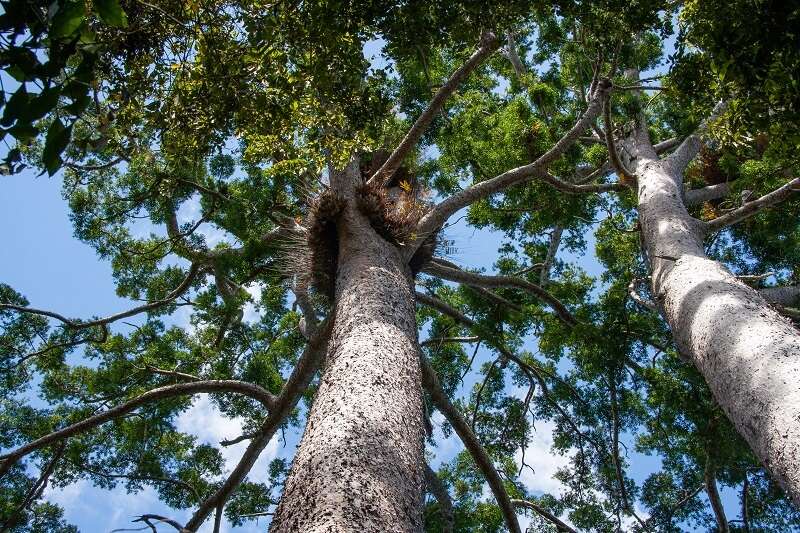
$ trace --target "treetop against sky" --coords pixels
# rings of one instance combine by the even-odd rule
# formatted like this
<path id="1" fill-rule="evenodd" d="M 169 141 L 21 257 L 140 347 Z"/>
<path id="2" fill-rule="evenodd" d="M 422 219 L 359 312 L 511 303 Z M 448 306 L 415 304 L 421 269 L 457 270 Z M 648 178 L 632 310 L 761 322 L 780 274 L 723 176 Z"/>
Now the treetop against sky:
<path id="1" fill-rule="evenodd" d="M 49 4 L 7 0 L 0 18 L 3 250 L 0 285 L 0 529 L 12 531 L 178 530 L 363 531 L 800 531 L 800 220 L 799 216 L 800 6 L 781 2 L 343 2 L 57 0 Z"/>

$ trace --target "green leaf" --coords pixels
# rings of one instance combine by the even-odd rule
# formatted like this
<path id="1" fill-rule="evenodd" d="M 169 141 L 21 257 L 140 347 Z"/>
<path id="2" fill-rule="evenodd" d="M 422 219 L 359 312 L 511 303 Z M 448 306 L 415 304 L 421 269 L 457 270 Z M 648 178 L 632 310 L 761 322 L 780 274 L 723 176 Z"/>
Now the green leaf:
<path id="1" fill-rule="evenodd" d="M 69 141 L 71 133 L 71 127 L 65 127 L 60 119 L 56 118 L 50 126 L 47 133 L 45 144 L 42 155 L 42 160 L 49 175 L 52 176 L 60 168 L 62 161 L 61 154 L 66 147 Z"/>
<path id="2" fill-rule="evenodd" d="M 29 101 L 29 94 L 28 94 L 24 84 L 23 83 L 10 98 L 6 104 L 2 118 L 0 121 L 0 125 L 8 127 L 18 118 L 23 115 Z"/>
<path id="3" fill-rule="evenodd" d="M 26 117 L 25 118 L 31 121 L 37 120 L 43 117 L 56 106 L 60 93 L 60 87 L 50 87 L 45 89 L 40 93 L 31 99 L 30 103 L 25 113 Z"/>
<path id="4" fill-rule="evenodd" d="M 91 102 L 91 98 L 88 94 L 84 94 L 74 98 L 72 103 L 64 108 L 68 113 L 77 117 L 81 115 Z"/>
<path id="5" fill-rule="evenodd" d="M 71 36 L 76 32 L 83 22 L 85 17 L 85 5 L 83 1 L 76 1 L 72 0 L 63 4 L 55 15 L 51 25 L 51 36 L 55 38 L 62 38 Z"/>
<path id="6" fill-rule="evenodd" d="M 94 0 L 94 9 L 102 21 L 111 26 L 123 27 L 127 27 L 128 23 L 126 14 L 122 9 L 118 0 Z"/>
<path id="7" fill-rule="evenodd" d="M 24 143 L 34 138 L 39 132 L 37 128 L 28 123 L 18 123 L 7 131 L 18 141 Z"/>

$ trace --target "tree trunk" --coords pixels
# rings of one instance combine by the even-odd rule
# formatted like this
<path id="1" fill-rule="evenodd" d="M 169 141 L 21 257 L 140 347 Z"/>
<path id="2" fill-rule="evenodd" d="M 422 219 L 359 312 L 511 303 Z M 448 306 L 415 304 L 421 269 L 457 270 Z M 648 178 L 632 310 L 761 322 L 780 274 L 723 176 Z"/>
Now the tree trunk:
<path id="1" fill-rule="evenodd" d="M 738 280 L 727 268 L 706 256 L 703 245 L 704 229 L 702 223 L 689 215 L 683 202 L 682 168 L 668 159 L 659 160 L 644 129 L 639 128 L 632 142 L 638 180 L 638 207 L 641 229 L 652 272 L 653 293 L 670 327 L 679 350 L 692 361 L 704 377 L 716 399 L 756 455 L 796 504 L 800 505 L 800 335 L 791 323 L 774 311 L 756 291 Z"/>
<path id="2" fill-rule="evenodd" d="M 332 180 L 332 187 L 348 201 L 337 228 L 339 238 L 339 256 L 336 283 L 335 321 L 322 379 L 308 418 L 308 422 L 271 527 L 272 532 L 421 532 L 424 482 L 424 428 L 418 340 L 412 276 L 396 248 L 376 234 L 352 202 L 354 185 L 359 178 L 357 165 L 351 165 L 346 172 Z"/>

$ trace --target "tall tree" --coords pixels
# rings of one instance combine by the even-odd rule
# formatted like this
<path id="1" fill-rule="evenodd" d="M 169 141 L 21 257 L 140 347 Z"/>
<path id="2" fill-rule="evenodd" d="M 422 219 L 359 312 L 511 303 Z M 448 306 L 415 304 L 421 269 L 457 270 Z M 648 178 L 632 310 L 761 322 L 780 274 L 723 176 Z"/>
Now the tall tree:
<path id="1" fill-rule="evenodd" d="M 518 514 L 527 512 L 542 529 L 668 531 L 689 527 L 779 531 L 800 525 L 800 438 L 798 242 L 798 82 L 800 10 L 790 5 L 699 2 L 420 3 L 60 0 L 47 5 L 11 0 L 0 19 L 3 43 L 3 132 L 16 139 L 2 167 L 7 174 L 29 166 L 61 176 L 76 235 L 112 263 L 118 295 L 145 302 L 111 316 L 78 319 L 35 307 L 9 285 L 0 285 L 3 404 L 0 432 L 3 529 L 70 531 L 59 508 L 41 500 L 45 487 L 87 478 L 103 488 L 154 486 L 168 506 L 192 511 L 186 520 L 149 514 L 138 518 L 146 526 L 195 531 L 212 518 L 217 531 L 225 514 L 234 524 L 271 514 L 271 531 L 521 531 Z M 199 393 L 212 394 L 224 415 L 245 419 L 243 433 L 219 444 L 249 443 L 236 466 L 225 472 L 220 450 L 176 430 L 176 420 Z M 567 456 L 559 493 L 536 496 L 526 484 L 526 450 L 541 420 L 553 422 L 553 451 Z M 468 226 L 493 230 L 502 240 L 492 274 L 456 263 L 447 231 L 462 212 Z M 268 485 L 247 478 L 268 443 L 286 427 L 305 428 L 290 469 L 281 459 L 270 464 Z M 434 411 L 465 448 L 435 472 L 426 463 L 426 446 L 435 447 Z M 662 457 L 662 467 L 638 484 L 632 477 L 626 445 Z M 741 488 L 741 518 L 728 518 L 719 486 Z M 593 240 L 600 276 L 592 277 L 575 259 Z M 383 48 L 381 64 L 365 60 L 366 46 Z M 190 326 L 171 317 L 182 307 L 191 310 Z M 259 318 L 244 317 L 247 305 L 257 306 Z M 47 407 L 30 403 L 37 390 Z"/>

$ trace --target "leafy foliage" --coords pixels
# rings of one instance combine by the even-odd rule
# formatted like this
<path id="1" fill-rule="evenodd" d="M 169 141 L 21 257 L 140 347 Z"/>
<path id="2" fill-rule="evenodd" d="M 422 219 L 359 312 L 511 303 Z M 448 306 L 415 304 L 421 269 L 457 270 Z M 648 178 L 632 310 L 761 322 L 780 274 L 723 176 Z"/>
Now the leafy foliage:
<path id="1" fill-rule="evenodd" d="M 623 91 L 613 93 L 611 130 L 622 132 L 639 111 L 647 114 L 655 142 L 689 134 L 721 97 L 731 101 L 714 141 L 686 173 L 688 187 L 730 181 L 734 193 L 720 202 L 692 208 L 712 216 L 742 204 L 742 194 L 764 195 L 798 172 L 798 10 L 781 2 L 660 2 L 652 0 L 587 2 L 329 2 L 60 0 L 50 3 L 6 0 L 1 18 L 2 135 L 15 138 L 1 169 L 6 175 L 30 166 L 61 177 L 76 236 L 112 265 L 118 296 L 158 303 L 125 320 L 69 320 L 0 308 L 0 445 L 5 451 L 159 387 L 194 378 L 245 381 L 277 395 L 306 344 L 291 257 L 302 243 L 272 238 L 281 228 L 312 213 L 329 165 L 340 168 L 352 155 L 391 149 L 449 74 L 465 61 L 484 29 L 510 36 L 523 71 L 497 53 L 471 76 L 441 110 L 407 163 L 418 183 L 404 182 L 437 199 L 537 159 L 571 128 L 586 107 L 586 95 L 595 70 L 609 74 L 618 88 L 632 83 L 623 73 L 630 67 L 663 76 L 658 93 L 645 92 L 645 104 Z M 587 531 L 715 531 L 714 518 L 698 491 L 708 468 L 719 485 L 743 493 L 751 531 L 786 531 L 800 526 L 800 517 L 721 412 L 698 373 L 680 357 L 661 317 L 631 300 L 628 287 L 649 275 L 636 231 L 636 207 L 630 193 L 569 195 L 537 179 L 471 204 L 463 224 L 490 233 L 498 243 L 494 271 L 544 285 L 581 323 L 569 328 L 539 299 L 511 287 L 487 291 L 421 274 L 417 287 L 468 317 L 469 323 L 421 306 L 418 317 L 427 355 L 447 392 L 472 426 L 514 498 L 527 499 Z M 172 509 L 191 509 L 223 483 L 226 470 L 221 449 L 180 431 L 177 422 L 193 401 L 182 395 L 150 403 L 123 417 L 35 452 L 0 480 L 0 523 L 13 531 L 72 531 L 59 508 L 41 499 L 33 473 L 54 465 L 46 480 L 58 488 L 85 478 L 101 488 L 137 492 L 150 485 Z M 709 253 L 740 274 L 775 272 L 769 283 L 797 283 L 800 276 L 800 200 L 794 199 L 721 233 L 708 242 Z M 503 519 L 473 458 L 465 451 L 446 457 L 438 472 L 453 499 L 455 531 L 502 532 Z M 266 482 L 245 481 L 233 492 L 224 512 L 234 526 L 269 512 L 277 502 L 288 465 L 281 458 L 270 465 Z M 566 182 L 579 183 L 606 162 L 608 151 L 595 135 L 573 145 L 549 169 Z M 552 452 L 564 460 L 552 495 L 529 487 L 524 451 L 551 426 Z M 267 416 L 262 405 L 246 396 L 216 394 L 212 403 L 225 416 L 241 420 L 244 438 Z M 441 503 L 430 500 L 425 514 L 427 531 L 441 530 Z M 0 284 L 0 302 L 19 308 L 29 303 L 11 287 Z M 659 457 L 660 467 L 641 480 L 637 463 L 645 454 Z M 297 432 L 304 422 L 305 405 L 284 421 L 283 429 Z M 365 46 L 382 46 L 380 60 L 371 65 L 363 53 Z M 557 252 L 547 277 L 541 275 L 555 234 Z M 313 294 L 309 306 L 324 315 L 329 303 Z M 554 528 L 539 516 L 531 515 L 531 530 Z M 607 185 L 618 178 L 607 170 L 598 179 Z M 443 439 L 453 434 L 446 421 L 440 428 Z"/>

